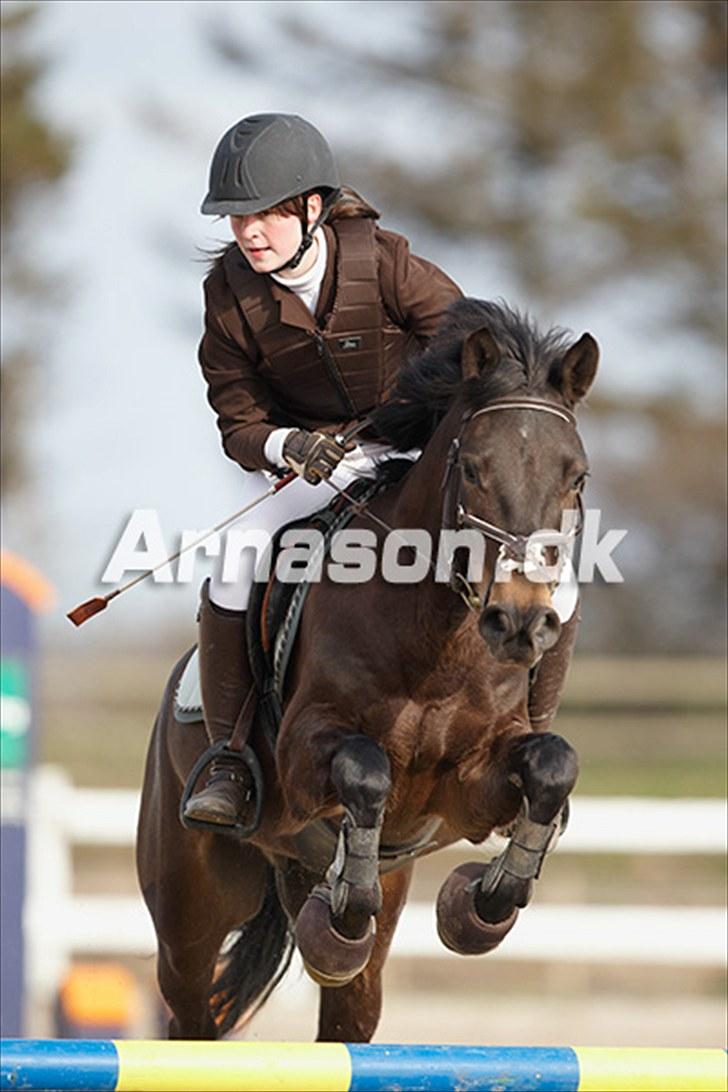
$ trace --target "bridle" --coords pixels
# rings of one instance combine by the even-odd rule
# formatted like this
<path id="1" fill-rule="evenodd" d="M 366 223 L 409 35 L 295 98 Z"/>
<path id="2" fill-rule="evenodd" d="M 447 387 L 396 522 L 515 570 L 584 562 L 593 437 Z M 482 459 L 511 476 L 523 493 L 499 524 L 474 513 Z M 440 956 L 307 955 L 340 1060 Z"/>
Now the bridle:
<path id="1" fill-rule="evenodd" d="M 533 547 L 534 534 L 525 535 L 513 533 L 470 512 L 461 500 L 462 478 L 461 450 L 463 438 L 468 425 L 477 418 L 488 413 L 512 410 L 527 410 L 551 414 L 577 430 L 576 416 L 567 408 L 545 400 L 504 398 L 490 402 L 485 407 L 463 415 L 457 436 L 450 443 L 442 485 L 443 499 L 441 529 L 453 529 L 472 528 L 499 545 L 498 557 L 485 594 L 482 598 L 462 572 L 457 554 L 451 563 L 450 587 L 462 598 L 469 610 L 479 613 L 487 605 L 499 564 L 512 571 L 523 571 L 529 560 L 529 549 Z M 396 530 L 382 519 L 369 511 L 367 505 L 350 496 L 347 491 L 328 482 L 329 486 L 346 498 L 358 513 L 365 516 L 389 532 L 396 534 Z M 560 536 L 563 541 L 573 540 L 582 532 L 584 520 L 583 500 L 580 492 L 576 494 L 576 522 Z M 343 444 L 364 430 L 372 422 L 366 417 L 337 439 Z"/>
<path id="2" fill-rule="evenodd" d="M 450 584 L 471 610 L 482 610 L 489 598 L 498 563 L 513 571 L 523 571 L 529 559 L 529 548 L 533 546 L 533 536 L 513 533 L 470 512 L 461 499 L 463 471 L 461 453 L 465 431 L 472 421 L 485 414 L 510 410 L 527 410 L 551 414 L 576 429 L 576 416 L 567 408 L 545 400 L 502 398 L 464 416 L 457 436 L 451 441 L 442 485 L 443 501 L 442 529 L 472 528 L 499 545 L 498 558 L 485 595 L 482 600 L 458 566 L 457 560 L 453 561 Z M 577 493 L 577 516 L 574 524 L 562 537 L 573 540 L 582 530 L 584 520 L 582 493 Z"/>

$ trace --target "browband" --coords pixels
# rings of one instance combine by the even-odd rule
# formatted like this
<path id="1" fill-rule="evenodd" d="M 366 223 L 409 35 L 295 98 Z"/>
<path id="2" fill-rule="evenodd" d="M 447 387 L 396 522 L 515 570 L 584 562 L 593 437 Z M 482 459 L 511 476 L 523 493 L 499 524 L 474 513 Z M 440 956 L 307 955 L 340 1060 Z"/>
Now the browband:
<path id="1" fill-rule="evenodd" d="M 564 407 L 560 407 L 550 402 L 527 399 L 516 400 L 508 399 L 503 399 L 492 403 L 472 413 L 467 420 L 471 420 L 481 415 L 499 410 L 516 409 L 529 409 L 548 413 L 561 419 L 566 423 L 576 427 L 576 419 L 574 414 Z"/>

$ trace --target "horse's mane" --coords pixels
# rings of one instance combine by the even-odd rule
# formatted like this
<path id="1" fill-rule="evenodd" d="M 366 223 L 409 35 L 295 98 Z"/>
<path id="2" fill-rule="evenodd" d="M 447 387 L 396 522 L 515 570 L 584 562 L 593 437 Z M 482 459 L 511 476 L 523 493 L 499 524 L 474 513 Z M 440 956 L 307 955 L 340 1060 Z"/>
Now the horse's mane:
<path id="1" fill-rule="evenodd" d="M 390 400 L 372 413 L 371 418 L 375 431 L 398 451 L 424 447 L 456 398 L 461 398 L 464 410 L 476 410 L 494 399 L 517 393 L 543 396 L 550 389 L 553 398 L 558 367 L 570 342 L 569 332 L 556 327 L 541 333 L 530 318 L 510 308 L 502 301 L 490 302 L 467 298 L 456 301 L 446 312 L 437 333 L 423 352 L 409 361 L 400 372 L 395 390 Z M 461 368 L 462 348 L 468 335 L 483 328 L 487 329 L 501 356 L 496 369 L 485 370 L 476 378 L 463 380 Z"/>

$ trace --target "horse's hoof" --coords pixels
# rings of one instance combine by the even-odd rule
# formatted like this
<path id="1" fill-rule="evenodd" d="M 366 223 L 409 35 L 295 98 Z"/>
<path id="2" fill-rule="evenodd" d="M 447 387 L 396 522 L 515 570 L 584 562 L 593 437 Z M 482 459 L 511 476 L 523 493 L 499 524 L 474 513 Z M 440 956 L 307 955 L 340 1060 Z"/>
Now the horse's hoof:
<path id="1" fill-rule="evenodd" d="M 503 921 L 494 923 L 485 922 L 476 912 L 474 891 L 465 890 L 471 882 L 480 878 L 483 872 L 483 863 L 470 862 L 460 866 L 452 872 L 440 889 L 437 901 L 437 928 L 440 939 L 447 948 L 459 954 L 468 955 L 484 954 L 493 950 L 503 939 L 514 925 L 518 915 L 517 908 Z"/>
<path id="2" fill-rule="evenodd" d="M 339 932 L 334 926 L 331 913 L 331 888 L 327 885 L 318 885 L 307 899 L 298 915 L 295 926 L 295 938 L 307 973 L 319 985 L 327 987 L 344 987 L 365 968 L 370 958 L 375 938 L 374 919 L 370 918 L 364 935 L 359 938 L 350 938 Z"/>

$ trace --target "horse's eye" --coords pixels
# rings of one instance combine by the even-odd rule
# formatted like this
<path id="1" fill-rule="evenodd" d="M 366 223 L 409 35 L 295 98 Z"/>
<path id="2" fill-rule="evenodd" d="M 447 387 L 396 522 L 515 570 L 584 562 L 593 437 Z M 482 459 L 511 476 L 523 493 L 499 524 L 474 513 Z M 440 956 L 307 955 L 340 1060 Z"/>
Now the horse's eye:
<path id="1" fill-rule="evenodd" d="M 476 470 L 472 463 L 465 461 L 462 467 L 464 480 L 471 484 L 477 484 L 478 480 L 478 475 Z"/>
<path id="2" fill-rule="evenodd" d="M 572 490 L 576 492 L 581 492 L 584 488 L 586 481 L 589 476 L 589 472 L 585 471 L 575 478 L 572 484 Z"/>

